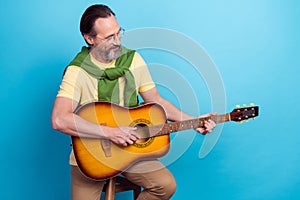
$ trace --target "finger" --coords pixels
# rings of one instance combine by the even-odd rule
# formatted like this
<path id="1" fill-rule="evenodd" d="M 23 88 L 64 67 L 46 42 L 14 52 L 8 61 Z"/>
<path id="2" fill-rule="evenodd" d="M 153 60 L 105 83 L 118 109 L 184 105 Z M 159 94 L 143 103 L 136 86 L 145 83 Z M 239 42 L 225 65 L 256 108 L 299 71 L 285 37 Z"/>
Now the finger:
<path id="1" fill-rule="evenodd" d="M 123 142 L 122 145 L 124 146 L 128 146 L 127 142 Z"/>
<path id="2" fill-rule="evenodd" d="M 116 137 L 113 141 L 115 143 L 119 145 L 126 146 L 127 146 L 126 138 L 123 134 L 123 136 L 120 135 Z"/>
<path id="3" fill-rule="evenodd" d="M 126 143 L 131 145 L 132 144 L 134 143 L 132 140 L 128 139 L 127 138 Z"/>
<path id="4" fill-rule="evenodd" d="M 216 127 L 216 123 L 212 120 L 208 120 L 208 127 L 211 131 Z"/>
<path id="5" fill-rule="evenodd" d="M 210 129 L 211 127 L 210 121 L 205 121 L 204 125 L 205 129 Z"/>
<path id="6" fill-rule="evenodd" d="M 215 127 L 216 126 L 216 122 L 210 119 L 209 122 L 211 125 L 211 126 Z"/>
<path id="7" fill-rule="evenodd" d="M 211 132 L 212 132 L 213 127 L 211 123 L 211 122 L 206 121 L 205 124 L 205 131 L 210 133 Z"/>
<path id="8" fill-rule="evenodd" d="M 205 135 L 207 132 L 205 128 L 198 128 L 195 130 L 203 135 Z"/>
<path id="9" fill-rule="evenodd" d="M 131 140 L 127 137 L 129 136 L 124 135 L 123 136 L 119 138 L 119 142 L 118 143 L 123 146 L 129 146 L 127 145 L 131 143 Z"/>
<path id="10" fill-rule="evenodd" d="M 211 133 L 214 127 L 215 127 L 215 123 L 211 120 L 206 121 L 204 122 L 204 126 L 202 127 L 197 128 L 196 131 L 197 131 L 204 135 L 208 133 Z"/>
<path id="11" fill-rule="evenodd" d="M 135 141 L 135 137 L 129 133 L 125 133 L 122 137 L 122 142 L 126 142 L 126 143 L 130 144 L 134 143 L 132 142 Z"/>
<path id="12" fill-rule="evenodd" d="M 129 137 L 135 141 L 135 140 L 140 139 L 140 137 L 137 132 L 137 128 L 135 127 L 131 128 L 133 127 L 129 127 L 127 134 Z"/>
<path id="13" fill-rule="evenodd" d="M 141 139 L 141 137 L 138 133 L 137 131 L 132 131 L 131 134 L 131 136 L 135 137 L 135 140 L 140 139 Z"/>
<path id="14" fill-rule="evenodd" d="M 140 139 L 134 134 L 130 134 L 129 137 L 130 140 L 135 141 L 138 139 Z"/>

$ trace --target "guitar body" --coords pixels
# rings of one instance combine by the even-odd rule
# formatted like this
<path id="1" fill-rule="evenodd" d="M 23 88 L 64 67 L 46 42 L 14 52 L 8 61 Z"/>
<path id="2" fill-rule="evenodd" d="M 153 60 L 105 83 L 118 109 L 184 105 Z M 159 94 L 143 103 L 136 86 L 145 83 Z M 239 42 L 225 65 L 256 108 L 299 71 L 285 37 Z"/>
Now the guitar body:
<path id="1" fill-rule="evenodd" d="M 73 149 L 77 163 L 84 175 L 96 180 L 104 180 L 115 176 L 121 173 L 138 161 L 148 159 L 157 158 L 166 154 L 169 150 L 170 138 L 168 134 L 156 137 L 152 137 L 156 135 L 146 128 L 148 127 L 158 125 L 162 125 L 166 123 L 166 116 L 165 112 L 161 106 L 157 104 L 147 104 L 132 108 L 126 108 L 106 102 L 94 102 L 85 105 L 76 110 L 75 113 L 84 119 L 91 122 L 111 127 L 123 126 L 138 127 L 145 127 L 137 132 L 142 138 L 131 145 L 124 147 L 113 143 L 106 139 L 94 139 L 72 136 Z"/>

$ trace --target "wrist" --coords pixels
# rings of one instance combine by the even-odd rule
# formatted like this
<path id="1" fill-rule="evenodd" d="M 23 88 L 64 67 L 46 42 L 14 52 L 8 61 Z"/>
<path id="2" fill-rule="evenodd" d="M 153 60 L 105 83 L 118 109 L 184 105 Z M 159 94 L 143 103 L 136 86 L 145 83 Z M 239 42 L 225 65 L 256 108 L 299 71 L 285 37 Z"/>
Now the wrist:
<path id="1" fill-rule="evenodd" d="M 112 128 L 104 125 L 100 125 L 100 131 L 101 129 L 100 137 L 103 138 L 109 139 L 109 135 L 111 135 L 109 133 L 111 129 Z"/>

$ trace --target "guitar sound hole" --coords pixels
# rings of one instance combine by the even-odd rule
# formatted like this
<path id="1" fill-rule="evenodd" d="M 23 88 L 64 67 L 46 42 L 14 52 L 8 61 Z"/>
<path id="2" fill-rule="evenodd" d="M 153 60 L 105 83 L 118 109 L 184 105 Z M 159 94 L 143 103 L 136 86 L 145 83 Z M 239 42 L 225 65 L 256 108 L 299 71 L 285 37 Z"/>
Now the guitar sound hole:
<path id="1" fill-rule="evenodd" d="M 145 124 L 137 124 L 135 127 L 137 128 L 137 132 L 140 137 L 140 139 L 135 142 L 137 143 L 146 143 L 149 139 L 150 136 L 148 126 Z"/>
<path id="2" fill-rule="evenodd" d="M 137 129 L 136 131 L 140 138 L 140 139 L 136 141 L 133 145 L 134 146 L 138 148 L 143 148 L 147 147 L 153 143 L 155 137 L 151 137 L 151 133 L 149 129 L 149 126 L 152 126 L 152 124 L 149 120 L 141 118 L 139 119 L 137 119 L 130 124 L 131 127 L 136 127 Z"/>

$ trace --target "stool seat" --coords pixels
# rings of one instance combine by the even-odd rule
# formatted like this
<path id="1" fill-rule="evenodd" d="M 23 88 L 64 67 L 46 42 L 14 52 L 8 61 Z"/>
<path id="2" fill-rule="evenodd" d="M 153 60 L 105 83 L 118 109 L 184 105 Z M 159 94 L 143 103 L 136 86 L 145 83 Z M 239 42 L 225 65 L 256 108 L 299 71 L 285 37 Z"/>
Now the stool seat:
<path id="1" fill-rule="evenodd" d="M 115 193 L 120 192 L 133 190 L 133 192 L 134 200 L 136 200 L 141 191 L 141 187 L 131 182 L 124 177 L 122 176 L 116 176 L 118 177 L 114 177 L 107 180 L 104 186 L 103 190 L 105 193 L 105 200 L 114 200 L 115 198 Z"/>

